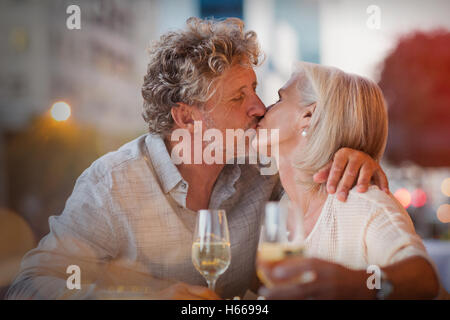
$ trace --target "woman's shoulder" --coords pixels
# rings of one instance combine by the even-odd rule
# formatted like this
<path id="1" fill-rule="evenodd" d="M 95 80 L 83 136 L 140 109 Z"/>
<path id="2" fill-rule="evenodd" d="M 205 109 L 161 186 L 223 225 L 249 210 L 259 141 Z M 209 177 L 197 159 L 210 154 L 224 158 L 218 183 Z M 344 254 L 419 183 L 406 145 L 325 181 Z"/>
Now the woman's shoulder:
<path id="1" fill-rule="evenodd" d="M 332 206 L 336 209 L 335 212 L 338 215 L 346 215 L 359 216 L 368 218 L 368 217 L 382 213 L 385 218 L 391 220 L 396 218 L 405 219 L 405 218 L 409 220 L 409 215 L 403 207 L 392 194 L 388 194 L 381 190 L 376 186 L 370 186 L 366 192 L 362 193 L 357 191 L 356 187 L 350 190 L 349 195 L 345 203 L 338 200 L 335 195 L 332 195 Z"/>
<path id="2" fill-rule="evenodd" d="M 354 219 L 365 225 L 380 226 L 394 226 L 398 229 L 409 232 L 414 232 L 414 227 L 411 219 L 408 213 L 405 209 L 392 194 L 388 194 L 381 190 L 376 186 L 372 186 L 364 193 L 360 193 L 354 187 L 350 192 L 346 202 L 341 202 L 336 199 L 333 200 L 333 205 L 335 208 L 335 214 L 343 219 L 349 219 L 350 215 Z"/>
<path id="3" fill-rule="evenodd" d="M 356 187 L 350 190 L 348 200 L 347 200 L 351 205 L 351 203 L 355 204 L 359 203 L 364 204 L 369 204 L 376 209 L 380 209 L 387 212 L 397 212 L 406 213 L 406 210 L 404 208 L 392 194 L 388 194 L 374 185 L 369 187 L 367 191 L 363 193 L 356 190 Z"/>

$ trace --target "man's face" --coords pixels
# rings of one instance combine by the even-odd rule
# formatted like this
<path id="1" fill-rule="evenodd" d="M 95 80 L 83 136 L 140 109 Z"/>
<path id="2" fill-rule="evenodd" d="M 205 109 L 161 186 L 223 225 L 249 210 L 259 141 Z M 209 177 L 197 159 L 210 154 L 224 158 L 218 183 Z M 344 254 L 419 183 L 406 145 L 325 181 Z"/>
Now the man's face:
<path id="1" fill-rule="evenodd" d="M 204 129 L 217 128 L 223 133 L 224 140 L 226 136 L 226 129 L 256 129 L 259 119 L 265 114 L 266 110 L 265 106 L 255 92 L 257 84 L 256 76 L 253 68 L 242 66 L 238 64 L 228 69 L 221 77 L 217 84 L 217 89 L 214 95 L 205 105 L 203 114 L 204 118 Z"/>
<path id="2" fill-rule="evenodd" d="M 250 67 L 246 67 L 239 65 L 234 65 L 223 74 L 217 84 L 217 90 L 212 98 L 205 105 L 205 112 L 213 123 L 215 128 L 225 132 L 224 129 L 242 129 L 246 130 L 250 128 L 255 129 L 260 118 L 265 114 L 266 108 L 255 92 L 257 84 L 256 76 L 254 70 Z"/>

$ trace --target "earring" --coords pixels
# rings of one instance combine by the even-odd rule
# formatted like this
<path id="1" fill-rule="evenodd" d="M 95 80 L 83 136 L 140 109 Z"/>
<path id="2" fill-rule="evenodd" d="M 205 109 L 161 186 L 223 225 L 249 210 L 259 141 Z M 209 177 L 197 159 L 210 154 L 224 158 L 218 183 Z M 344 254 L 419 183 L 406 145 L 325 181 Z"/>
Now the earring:
<path id="1" fill-rule="evenodd" d="M 305 137 L 307 136 L 307 131 L 305 130 L 303 130 L 301 134 L 304 138 Z"/>

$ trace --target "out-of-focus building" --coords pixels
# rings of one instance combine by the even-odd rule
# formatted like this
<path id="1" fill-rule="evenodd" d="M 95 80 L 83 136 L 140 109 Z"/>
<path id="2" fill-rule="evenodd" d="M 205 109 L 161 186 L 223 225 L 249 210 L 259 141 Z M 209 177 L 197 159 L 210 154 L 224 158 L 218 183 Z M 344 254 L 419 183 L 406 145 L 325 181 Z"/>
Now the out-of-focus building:
<path id="1" fill-rule="evenodd" d="M 3 128 L 14 130 L 27 125 L 30 116 L 45 113 L 56 100 L 64 100 L 72 106 L 72 113 L 75 120 L 91 124 L 100 130 L 108 132 L 136 132 L 145 130 L 144 121 L 138 116 L 141 106 L 140 85 L 145 69 L 145 45 L 153 36 L 154 29 L 152 15 L 152 2 L 138 1 L 132 4 L 122 1 L 76 1 L 81 10 L 81 30 L 69 30 L 66 25 L 66 19 L 71 15 L 66 13 L 67 7 L 75 2 L 63 1 L 22 1 L 2 1 L 0 5 L 2 14 L 1 25 L 2 39 L 8 39 L 1 46 L 0 111 L 0 120 Z"/>
<path id="2" fill-rule="evenodd" d="M 302 59 L 313 62 L 319 62 L 319 37 L 318 2 L 306 0 L 234 0 L 225 2 L 210 0 L 132 0 L 128 1 L 112 0 L 44 1 L 22 0 L 5 0 L 0 3 L 0 33 L 5 41 L 0 44 L 0 127 L 12 130 L 26 126 L 31 116 L 45 113 L 54 101 L 61 100 L 67 101 L 73 108 L 72 113 L 75 120 L 93 124 L 99 129 L 106 132 L 133 132 L 145 130 L 145 124 L 140 116 L 142 103 L 140 88 L 147 64 L 146 49 L 152 40 L 157 39 L 163 32 L 183 27 L 187 18 L 193 16 L 221 18 L 231 16 L 240 17 L 245 20 L 247 29 L 253 29 L 257 32 L 267 59 L 258 71 L 261 86 L 259 92 L 265 102 L 270 104 L 275 99 L 277 90 L 288 78 L 293 60 Z M 69 30 L 66 26 L 66 19 L 71 15 L 66 12 L 67 7 L 72 4 L 79 5 L 81 12 L 81 30 Z"/>
<path id="3" fill-rule="evenodd" d="M 266 58 L 264 63 L 256 71 L 259 83 L 257 91 L 265 104 L 269 105 L 278 100 L 278 90 L 290 77 L 294 61 L 301 60 L 316 63 L 320 63 L 319 14 L 319 2 L 308 0 L 287 0 L 283 1 L 269 0 L 243 0 L 244 20 L 248 29 L 256 31 L 257 35 Z"/>

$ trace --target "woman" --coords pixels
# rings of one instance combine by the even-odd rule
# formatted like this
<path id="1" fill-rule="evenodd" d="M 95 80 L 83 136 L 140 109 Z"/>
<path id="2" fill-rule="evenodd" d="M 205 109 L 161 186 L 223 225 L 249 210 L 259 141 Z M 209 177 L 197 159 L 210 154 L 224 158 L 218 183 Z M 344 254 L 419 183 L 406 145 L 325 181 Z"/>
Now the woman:
<path id="1" fill-rule="evenodd" d="M 296 66 L 296 71 L 284 87 L 279 90 L 280 100 L 270 107 L 257 129 L 279 129 L 279 140 L 277 160 L 281 181 L 289 199 L 302 209 L 304 217 L 305 246 L 310 259 L 290 258 L 279 263 L 270 271 L 271 282 L 281 284 L 272 288 L 264 288 L 259 292 L 269 298 L 316 298 L 320 299 L 337 298 L 434 298 L 438 294 L 439 284 L 434 267 L 406 211 L 394 198 L 373 185 L 367 193 L 351 191 L 346 202 L 337 201 L 337 195 L 327 195 L 325 185 L 315 183 L 312 178 L 313 174 L 331 160 L 332 156 L 340 147 L 347 147 L 363 151 L 375 159 L 380 160 L 383 154 L 387 138 L 387 112 L 381 91 L 375 83 L 360 76 L 345 73 L 339 69 L 302 62 Z M 274 147 L 269 139 L 264 139 L 262 135 L 252 142 L 260 147 Z M 298 280 L 304 271 L 313 271 L 314 280 L 305 283 Z"/>

